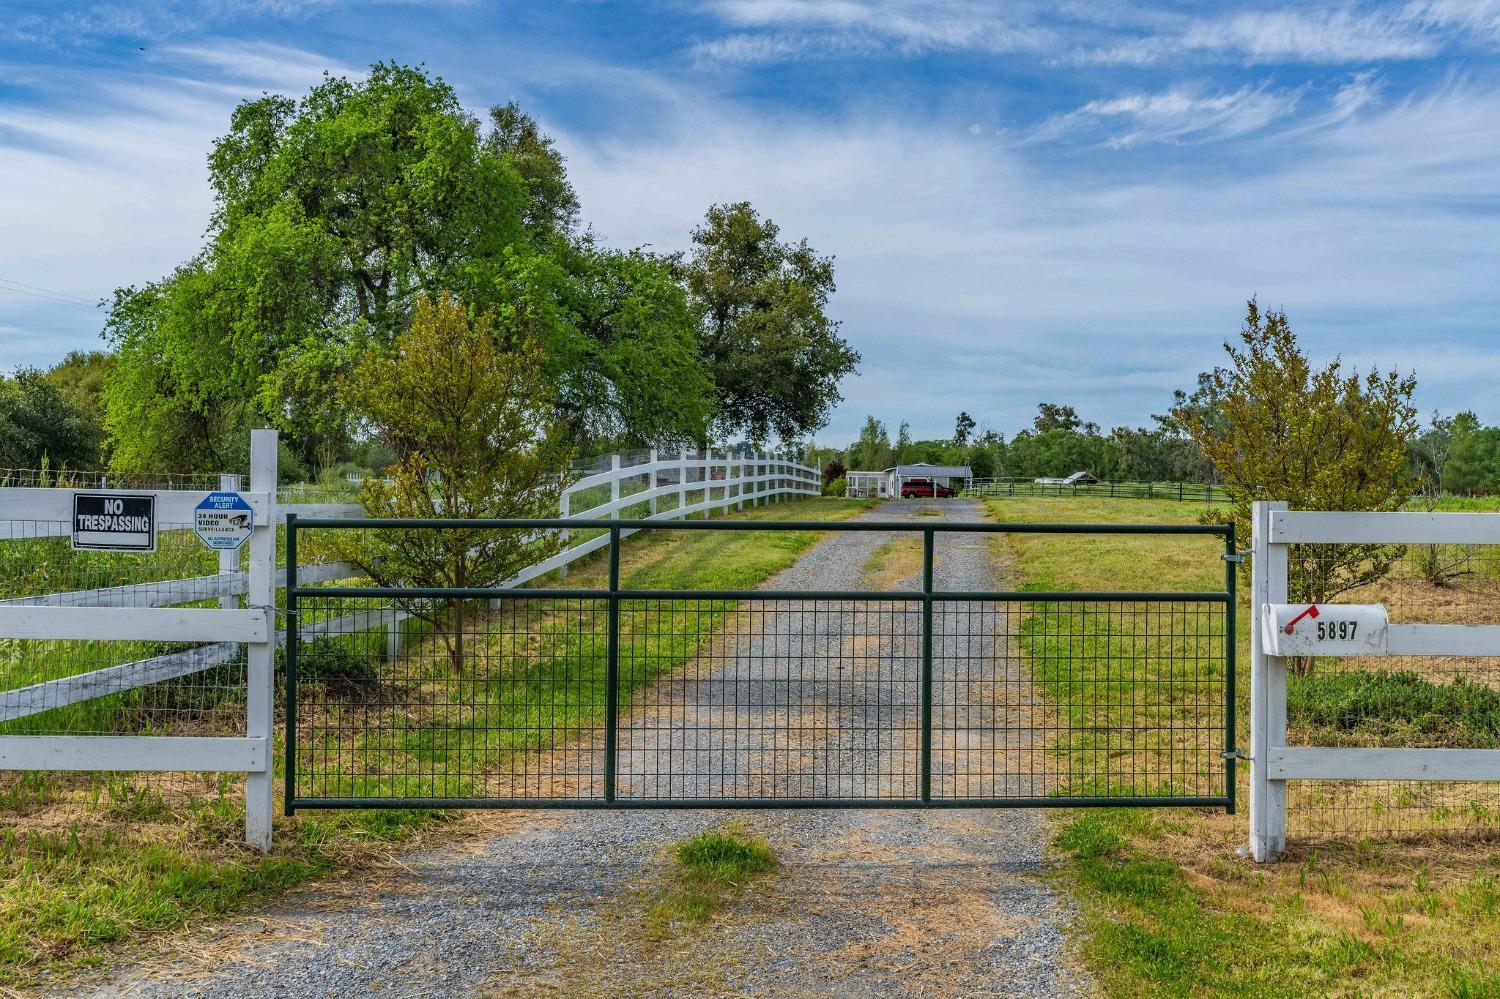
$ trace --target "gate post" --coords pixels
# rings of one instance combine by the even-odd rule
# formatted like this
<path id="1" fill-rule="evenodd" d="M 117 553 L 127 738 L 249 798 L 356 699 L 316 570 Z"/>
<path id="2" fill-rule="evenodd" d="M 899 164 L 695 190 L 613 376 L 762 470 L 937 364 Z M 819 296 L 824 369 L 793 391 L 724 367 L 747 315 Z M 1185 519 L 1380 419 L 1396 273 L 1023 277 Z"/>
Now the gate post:
<path id="1" fill-rule="evenodd" d="M 619 510 L 616 505 L 621 498 L 620 483 L 620 458 L 619 453 L 611 454 L 610 463 L 611 478 L 610 483 L 611 491 L 610 498 L 612 506 L 609 515 L 609 519 L 619 519 Z"/>
<path id="2" fill-rule="evenodd" d="M 271 749 L 274 739 L 274 665 L 275 629 L 273 620 L 267 642 L 247 643 L 247 737 L 265 739 L 264 770 L 246 774 L 246 843 L 265 851 L 271 849 L 273 803 Z M 263 609 L 268 616 L 274 615 L 277 514 L 277 432 L 263 429 L 251 431 L 250 490 L 266 495 L 265 524 L 251 533 L 246 607 Z M 295 624 L 288 624 L 288 642 L 296 641 Z"/>
<path id="3" fill-rule="evenodd" d="M 607 616 L 607 658 L 605 721 L 604 800 L 608 803 L 615 801 L 617 773 L 619 666 L 619 556 L 620 528 L 612 525 L 609 529 L 609 554 Z"/>
<path id="4" fill-rule="evenodd" d="M 931 802 L 933 674 L 933 579 L 935 534 L 931 527 L 923 530 L 922 609 L 922 654 L 920 688 L 920 793 L 922 802 Z"/>
<path id="5" fill-rule="evenodd" d="M 1288 601 L 1288 546 L 1270 543 L 1271 514 L 1288 509 L 1286 502 L 1255 502 L 1252 507 L 1251 662 L 1251 722 L 1250 853 L 1256 862 L 1272 861 L 1284 850 L 1286 839 L 1286 781 L 1268 779 L 1267 767 L 1270 750 L 1286 743 L 1286 659 L 1266 654 L 1262 632 L 1265 605 Z"/>

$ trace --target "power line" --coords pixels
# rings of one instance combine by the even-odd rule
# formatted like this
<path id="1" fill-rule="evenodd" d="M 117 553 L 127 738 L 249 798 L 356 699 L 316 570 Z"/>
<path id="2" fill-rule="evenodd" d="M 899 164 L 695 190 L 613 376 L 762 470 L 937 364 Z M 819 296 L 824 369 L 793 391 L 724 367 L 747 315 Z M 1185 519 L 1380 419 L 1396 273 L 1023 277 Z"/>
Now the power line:
<path id="1" fill-rule="evenodd" d="M 99 303 L 63 292 L 29 284 L 11 279 L 0 277 L 0 289 L 33 296 L 64 304 L 69 304 L 93 308 L 99 307 Z"/>

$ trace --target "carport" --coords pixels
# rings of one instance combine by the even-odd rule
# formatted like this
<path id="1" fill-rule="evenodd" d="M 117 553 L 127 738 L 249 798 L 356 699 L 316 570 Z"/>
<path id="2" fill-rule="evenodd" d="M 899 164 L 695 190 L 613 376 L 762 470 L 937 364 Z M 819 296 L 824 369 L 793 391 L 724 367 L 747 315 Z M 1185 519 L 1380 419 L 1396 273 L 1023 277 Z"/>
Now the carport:
<path id="1" fill-rule="evenodd" d="M 972 469 L 968 466 L 947 466 L 921 462 L 912 464 L 902 464 L 883 470 L 886 481 L 884 495 L 899 497 L 902 485 L 911 480 L 930 480 L 938 484 L 948 486 L 956 490 L 961 490 L 973 476 Z"/>

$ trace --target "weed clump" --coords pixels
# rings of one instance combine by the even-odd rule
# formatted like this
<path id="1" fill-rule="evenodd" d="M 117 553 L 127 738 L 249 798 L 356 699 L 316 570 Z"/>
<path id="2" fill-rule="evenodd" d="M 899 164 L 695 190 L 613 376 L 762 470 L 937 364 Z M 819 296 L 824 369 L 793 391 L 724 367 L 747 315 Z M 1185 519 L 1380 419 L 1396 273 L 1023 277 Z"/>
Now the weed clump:
<path id="1" fill-rule="evenodd" d="M 660 939 L 670 935 L 674 930 L 707 922 L 713 914 L 734 899 L 752 880 L 776 870 L 777 859 L 772 847 L 740 825 L 736 824 L 719 830 L 705 831 L 676 845 L 674 849 L 675 868 L 664 891 L 649 909 L 647 923 L 650 936 Z"/>
<path id="2" fill-rule="evenodd" d="M 675 850 L 678 861 L 686 871 L 698 879 L 717 884 L 742 884 L 751 877 L 774 870 L 777 862 L 774 851 L 763 841 L 738 828 L 730 828 L 725 830 L 703 832 L 677 845 Z"/>

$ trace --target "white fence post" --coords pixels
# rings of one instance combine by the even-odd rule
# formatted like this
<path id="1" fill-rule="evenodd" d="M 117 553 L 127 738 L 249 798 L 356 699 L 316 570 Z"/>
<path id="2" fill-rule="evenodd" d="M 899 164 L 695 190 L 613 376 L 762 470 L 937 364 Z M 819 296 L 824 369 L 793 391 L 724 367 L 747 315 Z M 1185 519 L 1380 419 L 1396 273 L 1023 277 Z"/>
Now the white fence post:
<path id="1" fill-rule="evenodd" d="M 560 501 L 560 519 L 566 519 L 570 517 L 571 486 L 563 490 Z M 566 528 L 560 532 L 562 548 L 567 549 L 570 538 L 570 532 Z M 564 578 L 568 576 L 568 567 L 565 562 L 558 570 L 559 577 Z M 491 601 L 491 608 L 498 608 L 500 600 Z"/>
<path id="2" fill-rule="evenodd" d="M 620 480 L 619 476 L 620 466 L 620 454 L 612 454 L 610 460 L 611 477 L 610 484 L 610 499 L 612 504 L 617 502 L 620 498 Z M 619 519 L 619 508 L 612 507 L 609 514 L 610 519 Z"/>
<path id="3" fill-rule="evenodd" d="M 1286 666 L 1284 657 L 1267 655 L 1260 627 L 1262 606 L 1287 602 L 1288 546 L 1270 543 L 1271 513 L 1287 509 L 1286 502 L 1257 502 L 1252 505 L 1251 660 L 1251 726 L 1250 851 L 1255 862 L 1273 861 L 1284 849 L 1286 841 L 1286 781 L 1269 779 L 1270 750 L 1286 744 Z"/>
<path id="4" fill-rule="evenodd" d="M 266 750 L 263 770 L 249 772 L 246 776 L 246 843 L 265 851 L 270 851 L 273 809 L 271 747 L 274 743 L 274 663 L 275 627 L 272 619 L 267 642 L 248 643 L 247 648 L 247 737 L 265 739 Z M 277 433 L 272 430 L 252 430 L 250 489 L 267 495 L 265 523 L 252 532 L 246 605 L 250 608 L 262 608 L 269 619 L 274 613 L 275 601 L 277 466 Z M 295 640 L 295 625 L 289 629 L 288 641 Z"/>
<path id="5" fill-rule="evenodd" d="M 218 571 L 221 575 L 239 572 L 240 552 L 236 550 L 219 550 L 218 555 Z M 240 491 L 241 479 L 238 474 L 220 474 L 218 487 L 220 491 L 235 492 Z M 239 605 L 239 598 L 234 595 L 220 596 L 218 603 L 219 607 L 225 609 L 236 609 Z"/>
<path id="6" fill-rule="evenodd" d="M 648 487 L 653 493 L 649 501 L 649 516 L 654 517 L 658 514 L 657 498 L 654 492 L 658 483 L 658 477 L 656 469 L 658 458 L 658 451 L 653 447 L 649 453 L 649 462 Z"/>
<path id="7" fill-rule="evenodd" d="M 703 471 L 704 479 L 704 496 L 703 501 L 706 507 L 703 514 L 704 519 L 712 519 L 713 503 L 714 461 L 712 448 L 708 446 L 705 450 L 705 462 Z"/>

